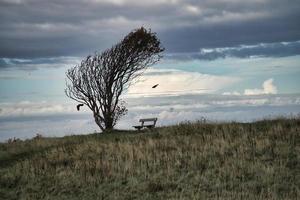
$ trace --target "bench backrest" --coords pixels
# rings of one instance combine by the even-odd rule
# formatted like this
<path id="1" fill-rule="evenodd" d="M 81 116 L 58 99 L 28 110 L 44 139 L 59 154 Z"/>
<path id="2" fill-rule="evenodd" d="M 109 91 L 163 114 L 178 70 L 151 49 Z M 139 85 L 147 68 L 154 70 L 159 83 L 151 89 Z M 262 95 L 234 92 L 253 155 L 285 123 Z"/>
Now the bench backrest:
<path id="1" fill-rule="evenodd" d="M 154 127 L 155 126 L 157 119 L 158 118 L 144 118 L 146 119 L 142 119 L 138 120 L 142 123 L 142 127 L 144 124 L 144 122 L 153 122 Z"/>

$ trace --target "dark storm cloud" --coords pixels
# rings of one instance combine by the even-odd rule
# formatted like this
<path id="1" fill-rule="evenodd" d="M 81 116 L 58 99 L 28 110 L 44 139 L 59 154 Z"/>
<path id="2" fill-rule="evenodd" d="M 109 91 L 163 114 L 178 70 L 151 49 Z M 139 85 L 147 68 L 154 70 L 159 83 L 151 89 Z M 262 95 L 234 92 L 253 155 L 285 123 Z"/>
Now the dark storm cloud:
<path id="1" fill-rule="evenodd" d="M 166 55 L 165 58 L 173 60 L 173 59 L 180 60 L 192 60 L 190 59 L 199 60 L 214 60 L 218 58 L 232 57 L 243 58 L 247 58 L 255 56 L 256 57 L 282 57 L 289 56 L 300 55 L 300 40 L 295 42 L 291 42 L 269 43 L 262 43 L 255 45 L 241 45 L 233 47 L 215 48 L 203 48 L 199 52 L 185 53 L 171 53 Z"/>
<path id="2" fill-rule="evenodd" d="M 255 45 L 261 43 L 273 43 L 295 41 L 300 40 L 300 12 L 300 4 L 298 0 L 283 1 L 279 0 L 255 0 L 248 2 L 241 0 L 205 0 L 201 1 L 161 0 L 142 1 L 126 0 L 66 0 L 62 1 L 56 0 L 43 1 L 39 0 L 0 0 L 0 57 L 13 58 L 30 58 L 86 55 L 95 51 L 107 48 L 118 41 L 129 31 L 143 25 L 156 31 L 168 53 L 197 52 L 204 48 L 231 47 L 242 45 Z M 287 50 L 294 55 L 295 51 Z"/>
<path id="3" fill-rule="evenodd" d="M 28 59 L 8 58 L 0 58 L 0 69 L 12 69 L 31 70 L 35 70 L 39 68 L 56 68 L 68 66 L 74 66 L 80 62 L 79 58 L 75 57 L 52 57 L 48 58 L 40 58 Z"/>

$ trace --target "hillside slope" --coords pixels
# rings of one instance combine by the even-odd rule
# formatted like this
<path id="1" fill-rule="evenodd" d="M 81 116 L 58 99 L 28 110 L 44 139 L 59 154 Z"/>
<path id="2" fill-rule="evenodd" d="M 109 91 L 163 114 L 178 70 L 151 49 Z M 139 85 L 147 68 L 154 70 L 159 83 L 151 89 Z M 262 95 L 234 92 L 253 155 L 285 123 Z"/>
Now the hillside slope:
<path id="1" fill-rule="evenodd" d="M 132 131 L 118 131 L 108 134 L 94 134 L 83 136 L 69 136 L 61 138 L 39 138 L 11 143 L 0 143 L 0 199 L 130 199 L 254 199 L 300 199 L 300 145 L 300 118 L 295 119 L 286 119 L 266 120 L 248 124 L 234 123 L 214 124 L 188 123 L 167 127 L 158 128 L 152 131 L 145 131 L 140 133 Z"/>

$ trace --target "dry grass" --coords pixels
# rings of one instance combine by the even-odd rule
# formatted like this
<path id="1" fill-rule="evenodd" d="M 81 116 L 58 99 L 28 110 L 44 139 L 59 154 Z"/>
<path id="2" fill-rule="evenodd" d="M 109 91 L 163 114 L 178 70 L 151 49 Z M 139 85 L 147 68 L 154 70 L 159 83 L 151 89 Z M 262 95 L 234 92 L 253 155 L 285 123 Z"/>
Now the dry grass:
<path id="1" fill-rule="evenodd" d="M 300 118 L 288 119 L 266 120 L 250 124 L 232 123 L 217 124 L 189 123 L 155 129 L 151 132 L 116 132 L 108 134 L 94 134 L 86 136 L 70 136 L 62 138 L 39 138 L 32 140 L 0 144 L 0 199 L 163 199 L 298 199 L 300 194 L 300 157 Z"/>

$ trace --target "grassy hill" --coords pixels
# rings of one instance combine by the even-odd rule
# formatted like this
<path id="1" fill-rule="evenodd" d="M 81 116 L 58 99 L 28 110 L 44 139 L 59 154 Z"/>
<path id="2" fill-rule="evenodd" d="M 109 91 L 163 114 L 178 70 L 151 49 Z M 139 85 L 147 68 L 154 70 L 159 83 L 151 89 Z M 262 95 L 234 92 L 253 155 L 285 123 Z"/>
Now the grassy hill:
<path id="1" fill-rule="evenodd" d="M 137 132 L 133 131 L 117 131 L 107 134 L 94 134 L 82 136 L 69 136 L 61 138 L 38 138 L 30 140 L 0 144 L 0 199 L 99 199 L 227 199 L 300 199 L 300 118 L 288 119 L 265 120 L 253 123 L 224 123 L 220 124 L 198 123 L 186 123 L 168 127 L 157 128 L 152 131 Z"/>

